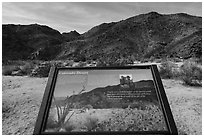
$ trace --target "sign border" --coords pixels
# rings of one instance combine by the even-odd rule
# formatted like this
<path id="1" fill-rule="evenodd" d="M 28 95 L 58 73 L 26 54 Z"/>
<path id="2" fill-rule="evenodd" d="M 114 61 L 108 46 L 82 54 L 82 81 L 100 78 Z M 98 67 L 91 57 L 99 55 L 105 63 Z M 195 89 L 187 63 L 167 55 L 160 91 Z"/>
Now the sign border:
<path id="1" fill-rule="evenodd" d="M 158 70 L 156 65 L 138 65 L 136 66 L 132 66 L 112 67 L 58 67 L 52 66 L 49 73 L 48 80 L 45 90 L 41 105 L 39 111 L 34 130 L 33 134 L 36 135 L 86 135 L 90 134 L 95 135 L 134 135 L 138 134 L 143 135 L 159 134 L 174 135 L 178 135 L 178 132 L 176 126 L 168 101 Z M 156 91 L 165 119 L 167 126 L 167 127 L 169 131 L 147 131 L 119 132 L 69 132 L 71 133 L 63 132 L 50 132 L 52 133 L 47 132 L 43 132 L 44 128 L 45 128 L 45 124 L 47 120 L 49 108 L 51 104 L 51 100 L 53 95 L 54 90 L 57 77 L 58 71 L 62 69 L 73 70 L 101 70 L 106 69 L 104 70 L 119 69 L 137 69 L 135 68 L 142 69 L 151 69 L 152 74 L 154 83 L 155 85 Z"/>

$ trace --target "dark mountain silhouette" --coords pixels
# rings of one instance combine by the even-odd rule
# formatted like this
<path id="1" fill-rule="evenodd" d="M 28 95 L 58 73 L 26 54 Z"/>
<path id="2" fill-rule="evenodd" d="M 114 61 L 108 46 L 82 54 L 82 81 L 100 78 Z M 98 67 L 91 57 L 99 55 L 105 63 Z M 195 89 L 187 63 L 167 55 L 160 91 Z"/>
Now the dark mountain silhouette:
<path id="1" fill-rule="evenodd" d="M 57 31 L 47 26 L 40 25 L 36 24 L 26 25 L 16 25 L 11 24 L 7 25 L 2 25 L 2 32 L 3 32 L 2 36 L 2 40 L 3 60 L 7 60 L 32 59 L 40 59 L 47 60 L 54 59 L 56 55 L 57 55 L 60 48 L 59 44 L 61 44 L 64 40 L 63 41 L 63 36 Z"/>
<path id="2" fill-rule="evenodd" d="M 141 80 L 143 81 L 134 82 L 133 85 L 127 86 L 125 87 L 120 85 L 115 85 L 104 87 L 102 87 L 96 88 L 88 92 L 85 92 L 79 95 L 73 95 L 68 99 L 70 102 L 74 102 L 75 105 L 73 106 L 80 108 L 84 106 L 90 105 L 94 108 L 108 108 L 117 107 L 121 108 L 122 107 L 126 107 L 131 104 L 137 102 L 141 101 L 140 100 L 148 102 L 147 101 L 154 103 L 158 103 L 157 100 L 156 93 L 153 82 L 152 80 Z M 141 97 L 123 97 L 123 99 L 115 99 L 108 97 L 108 94 L 119 96 L 125 93 L 127 95 L 138 95 Z M 152 92 L 148 95 L 145 95 L 145 97 L 140 96 L 143 94 L 139 93 L 133 93 L 132 91 L 150 91 Z M 58 100 L 58 103 L 63 103 L 65 98 L 60 97 L 55 99 Z"/>
<path id="3" fill-rule="evenodd" d="M 68 33 L 64 33 L 66 32 L 62 33 L 62 34 L 66 42 L 67 40 L 67 42 L 75 40 L 81 35 L 75 30 Z"/>
<path id="4" fill-rule="evenodd" d="M 87 60 L 100 60 L 116 62 L 119 59 L 125 58 L 131 60 L 140 60 L 145 58 L 180 57 L 185 58 L 196 57 L 201 58 L 202 50 L 202 19 L 203 18 L 182 13 L 165 15 L 166 14 L 160 14 L 156 12 L 152 12 L 145 14 L 141 14 L 118 22 L 106 23 L 93 27 L 93 28 L 81 35 L 75 31 L 60 34 L 59 32 L 48 27 L 35 24 L 29 25 L 3 25 L 3 59 L 24 59 L 33 58 L 49 60 L 54 59 L 75 59 L 84 61 Z"/>
<path id="5" fill-rule="evenodd" d="M 104 23 L 100 25 L 93 28 L 87 32 L 82 35 L 83 39 L 72 41 L 68 43 L 64 43 L 64 50 L 59 54 L 58 58 L 76 57 L 76 55 L 81 56 L 88 59 L 96 59 L 100 58 L 103 60 L 109 59 L 116 60 L 120 58 L 135 58 L 133 59 L 149 58 L 152 56 L 157 58 L 166 57 L 177 57 L 188 58 L 193 56 L 196 57 L 201 57 L 202 29 L 201 17 L 192 16 L 185 14 L 179 14 L 165 15 L 159 14 L 155 12 L 151 12 L 147 14 L 143 14 L 126 19 L 118 22 L 108 23 Z"/>

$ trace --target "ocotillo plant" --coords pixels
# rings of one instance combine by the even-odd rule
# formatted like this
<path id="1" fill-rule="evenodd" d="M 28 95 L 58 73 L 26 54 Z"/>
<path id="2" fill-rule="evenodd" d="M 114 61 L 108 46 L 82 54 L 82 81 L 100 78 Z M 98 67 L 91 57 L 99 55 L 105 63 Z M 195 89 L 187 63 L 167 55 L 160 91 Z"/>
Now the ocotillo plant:
<path id="1" fill-rule="evenodd" d="M 73 106 L 73 101 L 69 101 L 69 97 L 70 98 L 68 95 L 64 101 L 63 105 L 58 105 L 54 96 L 53 99 L 57 112 L 57 124 L 59 128 L 56 130 L 59 131 L 65 127 L 66 123 L 68 123 L 71 117 L 74 115 L 75 111 L 72 112 L 70 116 L 66 119 L 66 118 L 71 111 L 71 107 Z M 85 92 L 85 86 L 83 86 L 82 90 L 77 94 L 75 95 L 78 95 L 82 93 L 84 90 Z"/>

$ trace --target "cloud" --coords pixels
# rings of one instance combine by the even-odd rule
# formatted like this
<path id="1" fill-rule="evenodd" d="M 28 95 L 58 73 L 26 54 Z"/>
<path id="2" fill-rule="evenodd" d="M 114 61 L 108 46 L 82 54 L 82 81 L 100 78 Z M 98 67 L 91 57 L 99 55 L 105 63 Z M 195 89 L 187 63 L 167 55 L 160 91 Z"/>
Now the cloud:
<path id="1" fill-rule="evenodd" d="M 5 24 L 9 23 L 16 24 L 31 24 L 35 23 L 44 24 L 49 26 L 62 32 L 66 31 L 76 30 L 81 33 L 87 31 L 93 27 L 102 23 L 107 22 L 119 21 L 126 18 L 140 14 L 145 13 L 152 11 L 156 11 L 160 13 L 167 14 L 172 13 L 185 12 L 194 15 L 202 16 L 202 4 L 200 3 L 151 3 L 147 2 L 143 3 L 131 3 L 119 2 L 115 3 L 111 2 L 105 3 L 106 2 L 98 3 L 92 3 L 88 2 L 84 3 L 64 2 L 48 2 L 50 3 L 44 2 L 18 2 L 12 3 L 3 2 L 2 7 L 2 22 Z"/>

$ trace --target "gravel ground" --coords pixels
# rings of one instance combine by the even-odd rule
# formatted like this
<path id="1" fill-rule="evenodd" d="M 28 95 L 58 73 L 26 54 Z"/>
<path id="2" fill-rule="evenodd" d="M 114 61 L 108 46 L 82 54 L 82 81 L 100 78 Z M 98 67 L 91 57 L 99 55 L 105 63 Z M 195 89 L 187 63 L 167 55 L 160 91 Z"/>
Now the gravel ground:
<path id="1" fill-rule="evenodd" d="M 2 119 L 2 134 L 32 134 L 39 109 L 43 95 L 47 80 L 47 78 L 41 78 L 21 77 L 3 76 L 2 79 L 3 79 L 2 86 L 3 90 L 2 99 L 2 112 L 3 110 Z"/>
<path id="2" fill-rule="evenodd" d="M 163 80 L 163 84 L 167 95 L 172 112 L 179 132 L 179 134 L 196 135 L 201 135 L 202 133 L 202 88 L 200 87 L 196 87 L 184 86 L 181 81 L 171 80 Z"/>
<path id="3" fill-rule="evenodd" d="M 46 84 L 48 78 L 34 78 L 30 77 L 10 76 L 2 76 L 2 134 L 4 135 L 15 134 L 19 134 L 23 135 L 32 134 L 35 124 L 41 102 Z M 171 80 L 163 80 L 163 84 L 174 116 L 179 133 L 180 134 L 189 134 L 194 135 L 192 134 L 201 135 L 202 133 L 202 87 L 190 87 L 182 85 L 181 81 Z"/>

